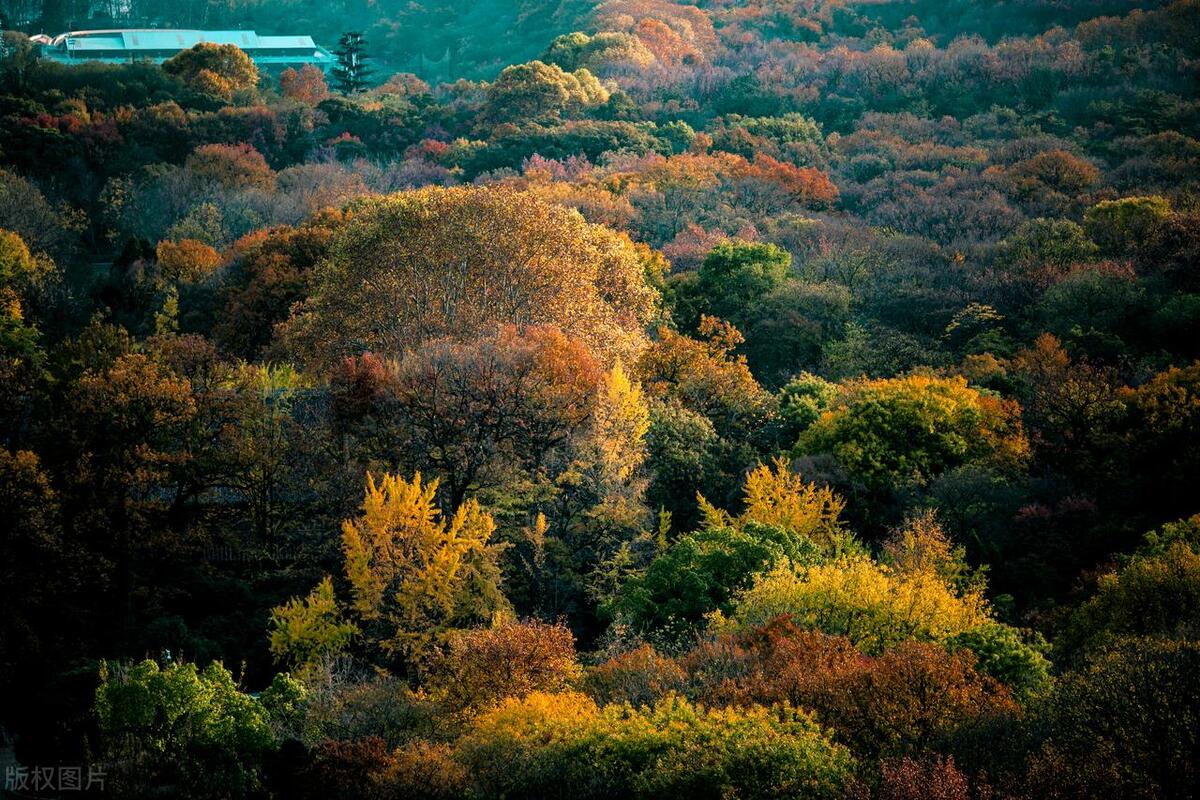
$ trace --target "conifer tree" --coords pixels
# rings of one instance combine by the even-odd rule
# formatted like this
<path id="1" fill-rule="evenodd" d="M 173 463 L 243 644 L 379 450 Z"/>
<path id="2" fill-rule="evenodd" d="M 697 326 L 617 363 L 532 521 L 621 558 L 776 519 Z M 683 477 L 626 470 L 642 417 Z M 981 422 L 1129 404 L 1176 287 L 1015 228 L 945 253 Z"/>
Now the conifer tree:
<path id="1" fill-rule="evenodd" d="M 365 53 L 366 45 L 365 37 L 359 32 L 347 32 L 342 34 L 336 51 L 337 63 L 333 68 L 333 76 L 339 91 L 347 95 L 359 93 L 367 89 L 367 80 L 373 70 L 366 62 L 367 58 Z"/>

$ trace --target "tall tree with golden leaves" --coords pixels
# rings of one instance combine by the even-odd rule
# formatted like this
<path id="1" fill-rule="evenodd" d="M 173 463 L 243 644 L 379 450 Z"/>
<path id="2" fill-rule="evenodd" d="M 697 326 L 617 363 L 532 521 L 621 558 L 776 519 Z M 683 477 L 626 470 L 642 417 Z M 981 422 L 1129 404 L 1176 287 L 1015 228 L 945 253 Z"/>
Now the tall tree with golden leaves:
<path id="1" fill-rule="evenodd" d="M 448 519 L 435 504 L 438 481 L 423 482 L 419 472 L 409 481 L 398 475 L 369 476 L 361 516 L 343 522 L 342 541 L 346 576 L 350 584 L 353 608 L 364 623 L 368 637 L 375 638 L 384 651 L 401 656 L 411 663 L 420 663 L 450 630 L 508 613 L 508 604 L 499 587 L 498 548 L 489 542 L 496 524 L 474 499 L 462 503 Z"/>

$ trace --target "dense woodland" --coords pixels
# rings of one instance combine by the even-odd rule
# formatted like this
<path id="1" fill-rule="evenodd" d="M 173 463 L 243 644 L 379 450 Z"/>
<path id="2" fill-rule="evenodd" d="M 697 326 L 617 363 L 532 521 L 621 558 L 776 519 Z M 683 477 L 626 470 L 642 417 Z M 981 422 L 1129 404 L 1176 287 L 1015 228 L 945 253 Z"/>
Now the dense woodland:
<path id="1" fill-rule="evenodd" d="M 0 80 L 0 744 L 12 763 L 101 768 L 109 796 L 220 798 L 845 798 L 855 800 L 1195 797 L 1200 772 L 1200 0 L 602 0 L 172 0 L 6 0 Z M 41 60 L 25 34 L 87 25 L 89 9 L 117 20 L 309 34 L 333 49 L 344 31 L 362 31 L 370 72 L 260 71 L 235 47 L 200 46 L 163 64 L 61 66 Z"/>

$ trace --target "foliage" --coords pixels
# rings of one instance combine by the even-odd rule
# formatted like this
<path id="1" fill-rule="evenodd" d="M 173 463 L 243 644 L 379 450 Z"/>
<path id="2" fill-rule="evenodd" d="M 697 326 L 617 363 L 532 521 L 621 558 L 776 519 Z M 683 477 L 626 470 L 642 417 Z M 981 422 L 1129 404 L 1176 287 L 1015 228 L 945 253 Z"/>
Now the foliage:
<path id="1" fill-rule="evenodd" d="M 342 523 L 342 548 L 355 611 L 367 625 L 367 636 L 377 631 L 380 647 L 419 662 L 452 628 L 487 619 L 507 605 L 498 589 L 495 545 L 488 542 L 495 528 L 492 517 L 481 509 L 477 501 L 468 500 L 446 519 L 434 503 L 438 481 L 423 483 L 418 472 L 410 482 L 397 475 L 368 476 L 361 516 Z"/>
<path id="2" fill-rule="evenodd" d="M 357 627 L 343 620 L 335 597 L 331 578 L 327 575 L 304 599 L 294 598 L 271 611 L 270 650 L 277 660 L 289 662 L 298 666 L 307 664 L 328 655 L 335 655 L 344 649 L 358 631 Z"/>
<path id="3" fill-rule="evenodd" d="M 528 63 L 505 68 L 494 82 L 488 86 L 482 116 L 490 124 L 519 121 L 538 121 L 566 114 L 576 114 L 589 107 L 603 104 L 608 101 L 610 94 L 587 69 L 581 68 L 573 72 L 565 72 L 555 64 L 533 61 Z"/>
<path id="4" fill-rule="evenodd" d="M 163 68 L 166 73 L 176 76 L 189 86 L 199 92 L 229 99 L 235 91 L 253 88 L 258 82 L 258 71 L 251 59 L 237 45 L 202 42 L 189 49 L 181 52 L 164 63 Z"/>
<path id="5" fill-rule="evenodd" d="M 1089 235 L 1106 254 L 1120 256 L 1135 252 L 1144 241 L 1154 236 L 1156 228 L 1164 224 L 1171 211 L 1170 202 L 1162 197 L 1146 196 L 1103 201 L 1087 211 L 1084 221 Z"/>
<path id="6" fill-rule="evenodd" d="M 1100 576 L 1094 595 L 1075 609 L 1057 645 L 1068 654 L 1099 652 L 1112 640 L 1132 636 L 1185 640 L 1194 639 L 1200 619 L 1200 554 L 1194 531 L 1199 520 L 1194 518 L 1165 525 L 1162 531 L 1148 536 L 1147 547 L 1130 558 L 1115 571 Z"/>
<path id="7" fill-rule="evenodd" d="M 119 795 L 310 797 L 626 796 L 1143 797 L 1192 795 L 1197 483 L 1200 467 L 1200 101 L 1196 96 L 1198 0 L 1049 2 L 795 0 L 257 0 L 242 2 L 15 0 L 1 4 L 0 135 L 0 725 L 19 764 L 101 765 Z M 340 54 L 333 76 L 209 43 L 156 63 L 59 63 L 43 40 L 87 17 L 99 28 L 252 29 L 305 36 Z M 149 702 L 144 729 L 115 732 L 96 704 L 95 661 L 161 655 L 164 667 L 123 667 L 101 690 L 115 700 L 131 685 L 194 688 L 200 704 L 168 726 L 173 700 Z M 505 740 L 493 723 L 507 713 L 559 739 Z M 237 680 L 177 666 L 180 657 L 239 665 Z M 794 733 L 784 703 L 811 711 L 825 732 Z M 363 475 L 377 479 L 361 508 Z"/>
<path id="8" fill-rule="evenodd" d="M 364 202 L 354 211 L 350 223 L 334 243 L 330 259 L 317 270 L 314 291 L 289 324 L 300 355 L 308 361 L 327 365 L 357 347 L 396 357 L 415 344 L 450 335 L 459 341 L 487 333 L 498 324 L 530 325 L 554 323 L 607 359 L 631 355 L 643 339 L 640 327 L 650 316 L 655 293 L 645 285 L 637 255 L 628 239 L 586 222 L 575 212 L 551 206 L 529 195 L 497 188 L 423 190 Z M 421 241 L 419 250 L 407 243 Z"/>
<path id="9" fill-rule="evenodd" d="M 457 632 L 450 637 L 448 651 L 433 667 L 430 682 L 435 691 L 443 694 L 451 708 L 486 708 L 510 698 L 524 697 L 534 692 L 554 692 L 566 689 L 580 671 L 576 662 L 573 636 L 565 626 L 535 622 L 504 621 L 492 627 Z"/>
<path id="10" fill-rule="evenodd" d="M 128 790 L 137 791 L 136 786 L 174 786 L 196 797 L 244 796 L 258 788 L 257 766 L 274 742 L 266 710 L 257 700 L 237 690 L 231 674 L 217 662 L 199 671 L 194 664 L 170 664 L 164 668 L 149 660 L 130 666 L 104 664 L 101 673 L 101 683 L 96 692 L 96 708 L 100 729 L 108 754 L 133 768 L 119 779 L 131 781 Z"/>
<path id="11" fill-rule="evenodd" d="M 674 659 L 659 653 L 650 645 L 644 644 L 615 656 L 587 670 L 583 682 L 584 690 L 600 705 L 620 704 L 625 703 L 635 707 L 653 706 L 669 695 L 682 693 L 687 675 Z"/>
<path id="12" fill-rule="evenodd" d="M 598 707 L 581 694 L 538 694 L 510 701 L 479 719 L 460 745 L 475 792 L 516 797 L 667 797 L 685 793 L 698 797 L 722 797 L 736 786 L 740 796 L 751 798 L 779 796 L 802 791 L 810 797 L 835 797 L 848 779 L 853 762 L 847 751 L 829 741 L 806 713 L 785 707 L 776 709 L 707 710 L 674 696 L 640 712 L 623 706 Z"/>
<path id="13" fill-rule="evenodd" d="M 802 630 L 789 617 L 779 617 L 760 627 L 718 637 L 698 646 L 681 661 L 689 673 L 689 690 L 702 701 L 719 705 L 789 703 L 814 711 L 819 721 L 833 730 L 839 740 L 861 755 L 917 755 L 950 740 L 955 731 L 1017 710 L 1006 688 L 977 670 L 974 656 L 968 652 L 951 653 L 939 645 L 907 641 L 877 656 L 864 656 L 844 637 Z"/>
<path id="14" fill-rule="evenodd" d="M 908 482 L 923 484 L 949 469 L 972 461 L 1017 467 L 1028 455 L 1028 444 L 1014 403 L 978 392 L 959 378 L 936 378 L 919 374 L 896 379 L 852 381 L 844 385 L 840 396 L 801 437 L 796 449 L 806 453 L 831 452 L 849 472 L 875 488 L 895 487 Z"/>
<path id="15" fill-rule="evenodd" d="M 628 580 L 605 609 L 617 619 L 641 629 L 666 628 L 678 636 L 713 611 L 728 613 L 735 592 L 748 586 L 755 575 L 779 563 L 810 563 L 842 548 L 847 542 L 838 518 L 844 504 L 831 490 L 802 482 L 785 461 L 779 460 L 771 467 L 760 465 L 745 478 L 745 510 L 737 519 L 709 505 L 703 497 L 698 498 L 704 517 L 703 527 L 674 541 L 647 566 L 645 572 Z"/>
<path id="16" fill-rule="evenodd" d="M 799 626 L 845 636 L 866 653 L 878 653 L 908 639 L 937 642 L 988 623 L 984 600 L 975 592 L 959 596 L 938 577 L 926 573 L 904 574 L 874 563 L 868 556 L 854 554 L 828 563 L 805 566 L 781 565 L 757 578 L 752 586 L 739 595 L 727 620 L 717 616 L 714 620 L 715 628 L 741 629 L 761 625 L 778 616 L 787 615 Z"/>
<path id="17" fill-rule="evenodd" d="M 1194 759 L 1196 722 L 1200 707 L 1193 675 L 1200 653 L 1195 642 L 1167 642 L 1131 639 L 1098 653 L 1078 670 L 1064 675 L 1039 716 L 1047 736 L 1031 759 L 1030 785 L 1034 791 L 1056 786 L 1066 796 L 1085 796 L 1103 792 L 1126 796 L 1160 796 L 1190 792 L 1196 778 Z"/>

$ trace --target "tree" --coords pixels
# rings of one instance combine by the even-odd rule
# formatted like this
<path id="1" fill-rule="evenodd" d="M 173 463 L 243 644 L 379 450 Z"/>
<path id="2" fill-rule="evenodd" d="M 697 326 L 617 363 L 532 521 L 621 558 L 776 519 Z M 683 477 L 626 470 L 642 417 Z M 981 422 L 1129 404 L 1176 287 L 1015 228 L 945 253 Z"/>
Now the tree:
<path id="1" fill-rule="evenodd" d="M 1023 409 L 1023 418 L 1029 429 L 1036 457 L 1070 474 L 1089 480 L 1099 477 L 1114 429 L 1123 412 L 1117 379 L 1112 370 L 1085 363 L 1073 363 L 1059 339 L 1046 332 L 1035 338 L 1032 346 L 1019 351 L 1011 363 Z"/>
<path id="2" fill-rule="evenodd" d="M 1072 267 L 1094 261 L 1099 256 L 1099 249 L 1085 233 L 1083 228 L 1071 220 L 1038 218 L 1026 221 L 996 246 L 994 255 L 997 273 L 995 279 L 1006 300 L 1027 303 L 1035 299 L 1043 291 L 1068 274 Z"/>
<path id="3" fill-rule="evenodd" d="M 562 35 L 553 40 L 541 58 L 544 63 L 556 65 L 569 72 L 585 68 L 596 74 L 604 75 L 606 70 L 634 69 L 650 67 L 655 61 L 655 57 L 638 38 L 630 34 L 610 31 L 601 31 L 593 35 L 577 31 Z"/>
<path id="4" fill-rule="evenodd" d="M 1078 669 L 1065 674 L 1055 683 L 1055 691 L 1038 710 L 1037 727 L 1046 733 L 1027 765 L 1030 794 L 1046 796 L 1048 789 L 1061 797 L 1186 797 L 1193 793 L 1198 777 L 1195 757 L 1196 733 L 1200 724 L 1200 691 L 1194 677 L 1200 666 L 1200 644 L 1194 641 L 1161 641 L 1133 638 L 1103 649 Z"/>
<path id="5" fill-rule="evenodd" d="M 311 64 L 305 64 L 298 70 L 290 67 L 281 73 L 279 79 L 280 91 L 287 98 L 310 105 L 315 106 L 329 97 L 329 92 L 324 73 L 321 69 Z"/>
<path id="6" fill-rule="evenodd" d="M 754 523 L 777 526 L 796 538 L 809 542 L 826 552 L 836 553 L 852 543 L 843 529 L 839 517 L 845 506 L 845 502 L 829 488 L 804 481 L 785 458 L 777 458 L 771 466 L 759 465 L 746 476 L 744 487 L 745 509 L 736 522 L 740 524 Z M 716 514 L 724 519 L 729 515 Z M 712 517 L 713 511 L 706 511 Z"/>
<path id="7" fill-rule="evenodd" d="M 770 467 L 761 465 L 746 477 L 744 488 L 745 511 L 737 518 L 715 508 L 701 497 L 698 502 L 705 517 L 703 527 L 674 541 L 650 563 L 643 574 L 632 576 L 607 603 L 606 613 L 640 629 L 666 628 L 670 637 L 689 633 L 706 614 L 714 611 L 729 612 L 734 593 L 749 586 L 756 575 L 780 563 L 806 564 L 819 560 L 823 554 L 838 551 L 848 543 L 838 519 L 844 503 L 828 489 L 804 483 L 782 459 Z"/>
<path id="8" fill-rule="evenodd" d="M 59 204 L 52 205 L 35 183 L 8 170 L 0 168 L 0 228 L 19 235 L 32 254 L 45 253 L 59 263 L 67 263 L 78 243 L 79 235 L 86 225 L 86 219 L 78 212 Z"/>
<path id="9" fill-rule="evenodd" d="M 788 278 L 791 264 L 791 254 L 772 244 L 755 244 L 737 241 L 726 241 L 713 248 L 705 257 L 694 281 L 679 285 L 681 295 L 676 303 L 680 323 L 686 328 L 694 328 L 703 314 L 730 320 L 744 328 L 747 307 L 769 293 L 781 287 Z"/>
<path id="10" fill-rule="evenodd" d="M 728 611 L 734 592 L 747 586 L 756 574 L 788 558 L 812 558 L 811 552 L 805 552 L 784 531 L 772 526 L 750 524 L 739 528 L 708 526 L 679 538 L 649 564 L 644 574 L 635 576 L 622 585 L 617 595 L 607 602 L 602 609 L 607 616 L 640 632 L 657 631 L 674 642 L 692 636 L 705 614 L 717 610 Z"/>
<path id="11" fill-rule="evenodd" d="M 334 655 L 343 650 L 358 632 L 357 626 L 343 620 L 334 593 L 331 577 L 327 576 L 304 598 L 292 598 L 286 603 L 272 609 L 269 635 L 271 652 L 277 661 L 302 666 L 312 663 L 325 656 Z"/>
<path id="12" fill-rule="evenodd" d="M 200 281 L 210 276 L 222 263 L 221 255 L 210 246 L 195 240 L 186 239 L 178 242 L 166 240 L 159 242 L 156 249 L 157 261 L 165 276 L 170 280 L 186 282 Z"/>
<path id="13" fill-rule="evenodd" d="M 608 102 L 609 93 L 587 69 L 579 69 L 574 72 L 565 72 L 557 65 L 534 61 L 528 63 L 506 67 L 492 85 L 488 86 L 484 108 L 481 113 L 482 119 L 491 124 L 507 122 L 546 121 L 557 119 L 560 115 L 576 113 Z"/>
<path id="14" fill-rule="evenodd" d="M 260 152 L 248 143 L 234 144 L 208 144 L 197 147 L 188 157 L 184 165 L 185 169 L 203 182 L 215 184 L 226 189 L 245 189 L 249 188 L 274 189 L 277 177 Z"/>
<path id="15" fill-rule="evenodd" d="M 587 670 L 583 685 L 588 694 L 601 705 L 627 703 L 635 707 L 652 707 L 669 695 L 682 693 L 688 677 L 680 665 L 672 657 L 658 653 L 651 645 L 644 644 L 634 649 L 617 655 Z"/>
<path id="16" fill-rule="evenodd" d="M 945 742 L 958 727 L 1017 711 L 1008 691 L 993 679 L 976 670 L 974 654 L 967 652 L 952 653 L 937 644 L 906 641 L 878 655 L 863 655 L 846 637 L 805 630 L 789 617 L 779 617 L 757 627 L 705 641 L 679 660 L 688 672 L 690 691 L 697 700 L 714 706 L 785 703 L 814 711 L 819 721 L 836 732 L 839 740 L 868 757 L 915 755 Z"/>
<path id="17" fill-rule="evenodd" d="M 1194 512 L 1193 476 L 1200 474 L 1200 361 L 1184 367 L 1172 367 L 1156 374 L 1142 385 L 1123 389 L 1114 400 L 1129 411 L 1121 426 L 1121 434 L 1110 455 L 1107 471 L 1120 479 L 1109 484 L 1116 491 L 1122 491 L 1128 508 L 1154 508 L 1159 519 L 1188 515 Z M 1146 478 L 1130 483 L 1130 475 Z"/>
<path id="18" fill-rule="evenodd" d="M 455 710 L 471 708 L 484 709 L 507 699 L 524 697 L 534 692 L 552 692 L 564 690 L 581 672 L 575 659 L 574 636 L 563 624 L 551 625 L 535 621 L 504 621 L 491 627 L 456 632 L 450 636 L 447 652 L 435 662 L 431 671 L 430 686 Z"/>
<path id="19" fill-rule="evenodd" d="M 498 325 L 555 325 L 608 363 L 619 356 L 631 363 L 645 340 L 643 328 L 655 311 L 656 292 L 647 286 L 637 250 L 627 237 L 585 222 L 577 212 L 548 204 L 532 195 L 503 187 L 431 188 L 363 201 L 355 206 L 352 218 L 315 274 L 313 291 L 288 324 L 287 335 L 303 362 L 328 367 L 344 357 L 368 350 L 394 358 L 425 342 L 445 336 L 462 342 L 494 332 Z"/>
<path id="20" fill-rule="evenodd" d="M 500 588 L 496 546 L 489 541 L 496 524 L 473 498 L 458 506 L 453 515 L 446 519 L 434 503 L 437 480 L 423 484 L 419 472 L 410 482 L 397 475 L 368 476 L 362 515 L 342 523 L 342 543 L 346 577 L 350 584 L 354 610 L 363 621 L 366 635 L 375 637 L 383 651 L 404 657 L 410 664 L 419 665 L 453 628 L 489 620 L 508 606 Z"/>
<path id="21" fill-rule="evenodd" d="M 18 234 L 0 228 L 0 385 L 0 419 L 5 422 L 6 438 L 17 433 L 16 421 L 21 408 L 26 407 L 34 385 L 43 372 L 45 356 L 40 344 L 41 333 L 29 317 L 29 300 L 38 296 L 54 274 L 55 265 L 46 256 L 34 256 Z"/>
<path id="22" fill-rule="evenodd" d="M 19 676 L 38 660 L 29 656 L 40 648 L 47 648 L 48 620 L 55 620 L 65 601 L 65 591 L 58 576 L 66 561 L 62 532 L 58 524 L 58 498 L 37 455 L 29 450 L 10 451 L 7 447 L 0 447 L 0 534 L 0 600 L 8 611 L 0 623 L 0 634 L 6 643 L 0 656 L 0 691 L 17 691 Z"/>
<path id="23" fill-rule="evenodd" d="M 822 413 L 831 405 L 838 395 L 838 385 L 806 371 L 790 379 L 779 391 L 778 396 L 781 415 L 789 426 L 792 440 L 819 419 Z"/>
<path id="24" fill-rule="evenodd" d="M 645 437 L 650 427 L 650 415 L 645 403 L 640 385 L 630 380 L 622 363 L 618 360 L 605 376 L 595 410 L 593 424 L 593 440 L 596 446 L 596 455 L 602 478 L 608 486 L 614 488 L 629 484 L 646 460 Z"/>
<path id="25" fill-rule="evenodd" d="M 451 505 L 460 504 L 472 488 L 494 487 L 515 470 L 559 469 L 569 457 L 574 438 L 582 432 L 596 406 L 603 372 L 585 345 L 551 326 L 534 326 L 522 329 L 507 325 L 494 333 L 463 344 L 442 338 L 416 347 L 396 367 L 388 389 L 388 408 L 399 417 L 396 446 L 418 467 L 429 467 L 443 478 Z"/>
<path id="26" fill-rule="evenodd" d="M 326 211 L 316 215 L 297 227 L 281 226 L 249 234 L 236 242 L 232 249 L 230 269 L 226 272 L 216 306 L 211 336 L 224 350 L 238 357 L 249 359 L 257 357 L 272 343 L 276 325 L 286 320 L 291 307 L 306 297 L 314 265 L 327 256 L 332 239 L 345 221 L 341 212 Z"/>
<path id="27" fill-rule="evenodd" d="M 851 554 L 832 561 L 805 566 L 783 564 L 760 576 L 735 599 L 730 619 L 714 618 L 717 630 L 729 625 L 734 631 L 762 625 L 785 614 L 799 627 L 847 637 L 860 649 L 876 655 L 908 639 L 940 643 L 960 633 L 991 623 L 983 596 L 976 591 L 960 594 L 934 575 L 896 573 L 862 554 Z"/>
<path id="28" fill-rule="evenodd" d="M 72 519 L 90 531 L 90 543 L 97 553 L 112 559 L 118 612 L 121 616 L 120 636 L 131 636 L 135 557 L 148 543 L 147 533 L 157 529 L 156 522 L 166 506 L 178 497 L 180 470 L 190 459 L 187 431 L 196 414 L 196 402 L 190 382 L 174 374 L 170 369 L 143 353 L 122 353 L 109 362 L 88 368 L 69 388 L 63 413 L 72 423 L 62 425 L 67 434 L 67 450 L 76 462 L 76 477 L 71 486 Z"/>
<path id="29" fill-rule="evenodd" d="M 972 571 L 966 562 L 965 548 L 954 544 L 941 524 L 934 510 L 910 513 L 902 525 L 893 530 L 882 544 L 881 560 L 901 573 L 929 573 L 960 589 L 968 589 L 978 586 L 983 576 Z"/>
<path id="30" fill-rule="evenodd" d="M 149 660 L 130 666 L 102 663 L 100 685 L 95 694 L 95 706 L 104 752 L 109 762 L 122 765 L 138 764 L 132 771 L 127 766 L 111 778 L 125 791 L 135 795 L 154 788 L 171 787 L 190 796 L 205 798 L 244 796 L 260 788 L 259 768 L 274 743 L 267 708 L 258 700 L 238 690 L 229 671 L 216 661 L 199 671 L 194 664 L 170 663 L 164 668 Z"/>
<path id="31" fill-rule="evenodd" d="M 645 350 L 637 363 L 637 373 L 649 395 L 657 398 L 677 400 L 683 407 L 707 417 L 721 437 L 740 438 L 755 428 L 761 432 L 772 409 L 771 397 L 754 379 L 743 356 L 735 356 L 734 351 L 745 339 L 732 324 L 713 317 L 701 317 L 699 332 L 706 339 L 695 339 L 662 327 L 658 330 L 658 340 Z"/>
<path id="32" fill-rule="evenodd" d="M 807 713 L 789 708 L 706 709 L 672 696 L 646 710 L 633 710 L 619 704 L 600 708 L 584 695 L 534 693 L 523 699 L 512 699 L 479 717 L 458 746 L 459 757 L 468 765 L 471 787 L 477 795 L 522 798 L 569 796 L 585 800 L 609 797 L 739 797 L 751 800 L 801 795 L 816 800 L 839 797 L 849 778 L 855 762 L 847 749 L 829 740 Z"/>
<path id="33" fill-rule="evenodd" d="M 1104 254 L 1119 257 L 1139 254 L 1166 223 L 1171 213 L 1171 205 L 1167 199 L 1157 196 L 1140 196 L 1102 202 L 1087 210 L 1084 217 L 1084 226 L 1089 236 L 1098 245 Z"/>
<path id="34" fill-rule="evenodd" d="M 358 94 L 367 88 L 369 76 L 374 71 L 367 63 L 365 36 L 360 32 L 346 32 L 341 35 L 336 51 L 337 63 L 333 68 L 333 76 L 339 91 L 347 95 Z"/>
<path id="35" fill-rule="evenodd" d="M 910 482 L 922 485 L 949 469 L 970 462 L 984 462 L 1006 467 L 1019 467 L 1028 455 L 1028 442 L 1025 437 L 1016 404 L 969 388 L 963 378 L 939 378 L 916 374 L 901 378 L 851 381 L 843 385 L 841 396 L 801 435 L 796 451 L 803 453 L 831 453 L 853 476 L 876 488 L 892 488 Z"/>
<path id="36" fill-rule="evenodd" d="M 177 77 L 195 91 L 229 100 L 235 92 L 254 88 L 258 81 L 258 72 L 252 60 L 237 45 L 202 42 L 181 52 L 164 62 L 163 69 L 166 73 Z"/>
<path id="37" fill-rule="evenodd" d="M 1149 637 L 1183 640 L 1194 639 L 1200 631 L 1200 516 L 1167 524 L 1162 530 L 1148 535 L 1149 541 L 1135 554 L 1124 559 L 1120 568 L 1099 577 L 1094 595 L 1075 609 L 1055 646 L 1065 656 L 1079 657 L 1101 652 L 1115 641 L 1125 637 Z"/>

